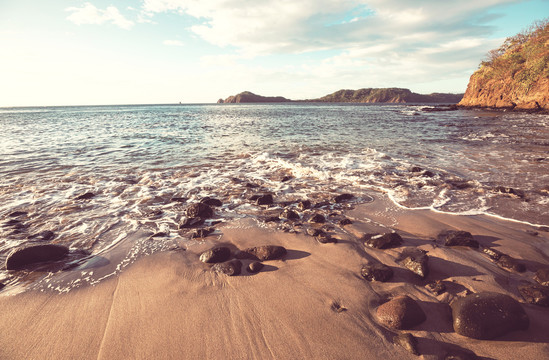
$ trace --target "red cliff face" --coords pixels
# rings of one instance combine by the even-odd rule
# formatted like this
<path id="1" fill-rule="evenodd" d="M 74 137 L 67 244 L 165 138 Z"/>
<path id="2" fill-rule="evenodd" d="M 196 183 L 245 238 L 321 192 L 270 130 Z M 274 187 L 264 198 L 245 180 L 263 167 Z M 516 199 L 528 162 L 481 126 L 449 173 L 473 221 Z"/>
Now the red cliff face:
<path id="1" fill-rule="evenodd" d="M 549 110 L 549 23 L 545 23 L 530 33 L 520 34 L 515 37 L 507 39 L 503 46 L 492 53 L 492 59 L 482 63 L 481 67 L 471 77 L 465 94 L 459 105 L 464 106 L 507 108 L 530 110 Z"/>

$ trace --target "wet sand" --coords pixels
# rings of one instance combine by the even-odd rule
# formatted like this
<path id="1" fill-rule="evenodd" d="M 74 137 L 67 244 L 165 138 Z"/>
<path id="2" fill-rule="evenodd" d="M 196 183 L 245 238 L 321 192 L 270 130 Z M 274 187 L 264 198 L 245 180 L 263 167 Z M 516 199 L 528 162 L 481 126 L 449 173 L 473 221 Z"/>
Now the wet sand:
<path id="1" fill-rule="evenodd" d="M 331 233 L 339 240 L 337 244 L 322 244 L 304 233 L 295 234 L 284 232 L 251 219 L 234 220 L 219 227 L 222 237 L 211 236 L 195 245 L 143 257 L 120 273 L 93 286 L 83 286 L 67 293 L 28 291 L 17 295 L 0 297 L 0 358 L 5 359 L 259 359 L 410 359 L 419 358 L 391 342 L 394 334 L 411 333 L 418 338 L 418 349 L 423 359 L 442 359 L 449 349 L 468 349 L 487 359 L 540 359 L 549 357 L 549 308 L 524 303 L 517 290 L 517 285 L 524 281 L 531 281 L 537 268 L 549 265 L 549 233 L 540 231 L 536 237 L 526 233 L 532 226 L 485 216 L 456 216 L 425 210 L 408 210 L 397 207 L 380 194 L 372 203 L 360 205 L 345 214 L 354 221 L 344 231 Z M 492 291 L 507 294 L 520 302 L 530 318 L 528 331 L 516 331 L 492 340 L 475 340 L 454 333 L 447 304 L 457 297 L 463 296 L 468 292 Z M 242 275 L 230 277 L 212 272 L 210 266 L 199 261 L 200 252 L 218 244 L 226 244 L 234 249 L 269 244 L 284 246 L 288 252 L 284 258 L 265 262 L 262 272 L 251 274 L 243 268 Z M 410 330 L 390 330 L 381 325 L 376 316 L 376 308 L 388 298 L 405 294 L 416 300 L 427 315 L 426 321 Z M 519 273 L 501 268 L 480 251 L 467 248 L 449 248 L 433 240 L 441 230 L 463 230 L 471 232 L 481 245 L 491 247 L 514 257 L 526 265 L 527 272 Z M 424 281 L 394 261 L 407 246 L 428 251 L 430 273 Z M 401 247 L 381 250 L 364 247 L 359 238 L 366 233 L 384 232 L 394 229 L 405 239 Z M 360 274 L 361 265 L 375 258 L 394 269 L 394 277 L 388 282 L 367 282 Z M 437 296 L 425 289 L 425 284 L 439 279 L 447 286 L 447 292 Z"/>

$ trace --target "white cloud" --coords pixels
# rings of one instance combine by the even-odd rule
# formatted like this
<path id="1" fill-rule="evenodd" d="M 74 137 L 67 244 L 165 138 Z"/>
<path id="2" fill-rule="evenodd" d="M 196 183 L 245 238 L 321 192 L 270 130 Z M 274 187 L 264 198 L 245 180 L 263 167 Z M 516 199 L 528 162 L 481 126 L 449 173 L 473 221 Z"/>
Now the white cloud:
<path id="1" fill-rule="evenodd" d="M 134 22 L 125 18 L 115 6 L 109 6 L 104 10 L 99 9 L 90 3 L 86 3 L 81 7 L 70 7 L 64 10 L 71 13 L 67 18 L 70 21 L 78 25 L 89 24 L 95 24 L 99 25 L 105 23 L 111 23 L 123 29 L 128 30 L 132 28 L 134 24 Z"/>
<path id="2" fill-rule="evenodd" d="M 184 46 L 184 43 L 178 40 L 164 40 L 163 43 L 164 45 L 169 46 L 174 46 L 179 47 Z"/>

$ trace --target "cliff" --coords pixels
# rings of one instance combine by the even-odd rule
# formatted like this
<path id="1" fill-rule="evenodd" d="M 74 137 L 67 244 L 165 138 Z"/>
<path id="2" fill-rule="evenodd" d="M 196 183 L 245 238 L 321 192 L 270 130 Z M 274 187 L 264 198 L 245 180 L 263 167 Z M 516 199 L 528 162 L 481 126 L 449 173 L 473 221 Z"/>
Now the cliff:
<path id="1" fill-rule="evenodd" d="M 461 100 L 463 94 L 452 94 L 436 93 L 425 95 L 414 93 L 408 89 L 398 88 L 368 88 L 370 89 L 348 90 L 340 90 L 336 92 L 317 99 L 301 100 L 298 101 L 319 102 L 340 102 L 363 103 L 451 103 L 455 104 Z M 287 102 L 294 101 L 283 97 L 264 97 L 247 91 L 236 95 L 231 96 L 224 100 L 219 98 L 218 103 L 249 103 L 272 102 Z"/>
<path id="2" fill-rule="evenodd" d="M 532 26 L 529 30 L 507 39 L 500 48 L 490 51 L 486 60 L 481 63 L 480 67 L 471 77 L 465 95 L 458 105 L 470 107 L 485 107 L 506 108 L 526 110 L 549 110 L 549 21 L 545 20 Z"/>
<path id="3" fill-rule="evenodd" d="M 284 102 L 290 102 L 291 100 L 285 98 L 280 96 L 274 97 L 266 97 L 255 94 L 247 91 L 231 96 L 224 100 L 220 99 L 216 102 L 221 103 L 263 103 Z"/>

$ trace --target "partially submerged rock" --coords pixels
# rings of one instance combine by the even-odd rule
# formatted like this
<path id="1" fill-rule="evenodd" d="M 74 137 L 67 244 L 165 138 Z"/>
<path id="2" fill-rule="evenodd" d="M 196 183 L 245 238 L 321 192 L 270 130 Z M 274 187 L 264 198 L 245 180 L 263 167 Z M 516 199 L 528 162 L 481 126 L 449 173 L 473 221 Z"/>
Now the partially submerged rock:
<path id="1" fill-rule="evenodd" d="M 361 274 L 366 280 L 370 281 L 374 281 L 385 282 L 390 280 L 393 276 L 393 270 L 388 266 L 384 264 L 378 262 L 374 262 L 369 264 L 363 265 L 361 269 Z"/>
<path id="2" fill-rule="evenodd" d="M 354 195 L 347 193 L 343 193 L 345 194 L 341 194 L 335 197 L 334 200 L 337 203 L 342 203 L 342 202 L 350 200 L 354 198 Z"/>
<path id="3" fill-rule="evenodd" d="M 299 220 L 300 218 L 299 214 L 298 214 L 294 211 L 290 209 L 284 209 L 280 215 L 279 217 L 282 219 L 291 220 Z"/>
<path id="4" fill-rule="evenodd" d="M 474 248 L 479 248 L 479 243 L 475 240 L 470 232 L 462 231 L 454 231 L 450 230 L 444 232 L 439 235 L 443 238 L 446 246 L 462 246 Z"/>
<path id="5" fill-rule="evenodd" d="M 189 218 L 196 218 L 207 219 L 213 216 L 214 212 L 212 208 L 208 205 L 204 203 L 195 203 L 188 206 L 185 211 L 185 215 Z"/>
<path id="6" fill-rule="evenodd" d="M 210 206 L 214 206 L 218 207 L 222 206 L 222 201 L 218 199 L 214 198 L 206 197 L 202 199 L 199 202 Z"/>
<path id="7" fill-rule="evenodd" d="M 326 220 L 324 216 L 320 214 L 315 214 L 309 218 L 308 222 L 313 223 L 325 223 Z"/>
<path id="8" fill-rule="evenodd" d="M 8 256 L 6 260 L 6 270 L 20 270 L 37 263 L 57 261 L 65 257 L 69 253 L 69 249 L 66 246 L 54 244 L 43 244 L 39 245 L 31 245 L 18 248 L 12 251 Z"/>
<path id="9" fill-rule="evenodd" d="M 366 235 L 363 237 L 364 243 L 367 246 L 379 249 L 384 249 L 401 246 L 403 240 L 400 235 L 395 232 L 391 232 L 393 233 L 389 233 L 374 235 Z"/>
<path id="10" fill-rule="evenodd" d="M 403 251 L 399 257 L 397 261 L 408 269 L 415 274 L 423 278 L 427 276 L 429 272 L 428 263 L 428 256 L 424 250 L 417 249 L 413 248 L 408 248 Z"/>
<path id="11" fill-rule="evenodd" d="M 302 210 L 302 211 L 310 208 L 311 206 L 311 201 L 309 200 L 300 200 L 297 205 L 298 209 Z"/>
<path id="12" fill-rule="evenodd" d="M 457 334 L 476 339 L 492 339 L 517 330 L 526 330 L 529 326 L 529 318 L 520 304 L 508 295 L 490 292 L 483 292 L 469 295 L 458 299 L 451 303 L 454 330 Z"/>
<path id="13" fill-rule="evenodd" d="M 212 267 L 212 270 L 218 273 L 221 273 L 226 275 L 231 276 L 239 275 L 241 272 L 242 262 L 239 260 L 234 259 L 229 261 L 214 264 Z"/>
<path id="14" fill-rule="evenodd" d="M 315 239 L 319 242 L 323 244 L 332 243 L 337 243 L 337 239 L 328 234 L 324 232 L 322 232 L 315 236 Z"/>
<path id="15" fill-rule="evenodd" d="M 200 256 L 200 261 L 207 263 L 218 263 L 223 262 L 227 260 L 231 257 L 231 251 L 228 247 L 215 247 L 203 252 Z"/>
<path id="16" fill-rule="evenodd" d="M 415 300 L 406 295 L 396 297 L 389 301 L 379 306 L 377 310 L 377 317 L 382 324 L 392 329 L 410 329 L 420 324 L 426 320 L 426 316 L 424 312 Z"/>
<path id="17" fill-rule="evenodd" d="M 253 247 L 245 250 L 242 252 L 249 254 L 251 258 L 254 258 L 260 261 L 263 261 L 277 259 L 283 257 L 287 252 L 285 248 L 281 246 L 271 245 L 265 245 L 263 246 Z"/>
<path id="18" fill-rule="evenodd" d="M 95 195 L 95 194 L 91 192 L 87 192 L 81 195 L 76 197 L 75 200 L 88 200 L 96 196 Z"/>
<path id="19" fill-rule="evenodd" d="M 270 194 L 262 194 L 264 195 L 259 195 L 255 200 L 257 205 L 269 205 L 273 204 L 273 196 Z"/>
<path id="20" fill-rule="evenodd" d="M 544 286 L 549 286 L 549 267 L 545 267 L 537 270 L 533 280 L 537 281 L 540 284 Z"/>
<path id="21" fill-rule="evenodd" d="M 518 286 L 519 293 L 526 302 L 537 305 L 547 307 L 549 306 L 549 288 L 542 286 L 534 284 L 523 284 Z"/>
<path id="22" fill-rule="evenodd" d="M 248 272 L 252 273 L 256 273 L 260 271 L 264 266 L 261 262 L 255 261 L 249 264 L 247 268 Z"/>
<path id="23" fill-rule="evenodd" d="M 446 287 L 444 283 L 440 280 L 438 280 L 428 284 L 425 286 L 427 290 L 428 290 L 432 293 L 438 296 L 446 291 Z"/>
<path id="24" fill-rule="evenodd" d="M 408 351 L 409 352 L 415 355 L 419 355 L 419 353 L 417 349 L 417 340 L 412 334 L 408 333 L 402 333 L 404 334 L 399 334 L 393 337 L 393 343 L 402 347 Z"/>

